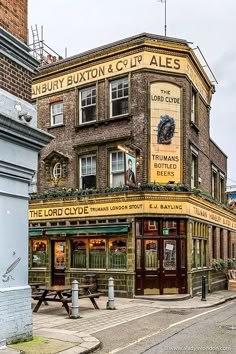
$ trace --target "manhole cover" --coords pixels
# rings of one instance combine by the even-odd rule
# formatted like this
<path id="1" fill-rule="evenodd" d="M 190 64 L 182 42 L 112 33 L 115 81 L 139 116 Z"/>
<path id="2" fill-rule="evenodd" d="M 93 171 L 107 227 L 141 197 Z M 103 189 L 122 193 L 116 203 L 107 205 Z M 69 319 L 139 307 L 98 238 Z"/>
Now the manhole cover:
<path id="1" fill-rule="evenodd" d="M 236 325 L 225 325 L 223 326 L 222 327 L 228 330 L 236 330 Z"/>

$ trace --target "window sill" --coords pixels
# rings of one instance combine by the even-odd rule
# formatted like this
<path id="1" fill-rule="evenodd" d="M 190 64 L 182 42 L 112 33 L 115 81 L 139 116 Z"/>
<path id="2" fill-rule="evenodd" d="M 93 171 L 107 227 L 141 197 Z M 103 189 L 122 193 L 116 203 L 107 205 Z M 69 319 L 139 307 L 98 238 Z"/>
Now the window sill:
<path id="1" fill-rule="evenodd" d="M 65 127 L 65 124 L 57 124 L 59 125 L 55 125 L 47 127 L 48 131 L 49 130 L 57 128 Z"/>
<path id="2" fill-rule="evenodd" d="M 113 122 L 123 120 L 130 120 L 132 116 L 130 115 L 121 115 L 123 116 L 119 116 L 111 118 L 100 120 L 95 121 L 87 123 L 79 124 L 80 125 L 75 125 L 75 130 L 79 130 L 84 128 L 97 127 L 104 124 L 105 125 L 107 125 Z"/>
<path id="3" fill-rule="evenodd" d="M 200 130 L 196 124 L 197 123 L 195 123 L 192 121 L 190 121 L 190 126 L 198 133 L 199 133 L 199 129 Z"/>

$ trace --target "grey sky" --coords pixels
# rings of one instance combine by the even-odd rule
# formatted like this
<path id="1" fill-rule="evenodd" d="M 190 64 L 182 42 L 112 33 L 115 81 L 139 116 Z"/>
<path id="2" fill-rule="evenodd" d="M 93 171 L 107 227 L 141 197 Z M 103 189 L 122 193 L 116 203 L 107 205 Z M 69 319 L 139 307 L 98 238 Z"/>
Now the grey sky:
<path id="1" fill-rule="evenodd" d="M 234 132 L 236 132 L 236 51 L 234 35 L 236 28 L 235 16 L 236 12 L 236 0 L 167 0 L 167 36 L 184 39 L 190 42 L 193 48 L 199 46 L 205 57 L 218 82 L 216 86 L 216 92 L 213 96 L 211 114 L 211 137 L 228 156 L 228 185 L 236 185 L 236 173 L 234 151 Z M 29 37 L 31 38 L 31 26 L 38 24 L 39 31 L 42 24 L 45 43 L 64 57 L 66 47 L 69 56 L 124 38 L 143 32 L 147 32 L 164 35 L 164 4 L 155 0 L 121 0 L 117 1 L 109 0 L 28 0 L 29 6 Z M 212 80 L 214 78 L 207 72 Z"/>

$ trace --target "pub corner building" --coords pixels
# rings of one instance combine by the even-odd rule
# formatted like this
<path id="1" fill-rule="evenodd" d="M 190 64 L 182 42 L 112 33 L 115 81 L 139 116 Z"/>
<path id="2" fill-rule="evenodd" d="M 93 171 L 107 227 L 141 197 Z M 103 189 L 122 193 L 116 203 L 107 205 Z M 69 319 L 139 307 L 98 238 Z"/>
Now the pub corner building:
<path id="1" fill-rule="evenodd" d="M 185 40 L 143 33 L 41 67 L 33 82 L 33 100 L 37 106 L 39 128 L 44 129 L 56 138 L 40 152 L 37 180 L 37 192 L 32 194 L 29 211 L 29 280 L 52 284 L 71 284 L 74 279 L 96 282 L 100 291 L 107 292 L 109 278 L 113 276 L 116 296 L 132 297 L 136 295 L 171 294 L 186 294 L 195 295 L 201 291 L 202 276 L 206 276 L 207 290 L 212 291 L 226 287 L 225 268 L 235 258 L 236 232 L 236 216 L 234 211 L 227 207 L 225 191 L 227 174 L 227 155 L 210 139 L 210 102 L 215 89 L 193 50 Z"/>

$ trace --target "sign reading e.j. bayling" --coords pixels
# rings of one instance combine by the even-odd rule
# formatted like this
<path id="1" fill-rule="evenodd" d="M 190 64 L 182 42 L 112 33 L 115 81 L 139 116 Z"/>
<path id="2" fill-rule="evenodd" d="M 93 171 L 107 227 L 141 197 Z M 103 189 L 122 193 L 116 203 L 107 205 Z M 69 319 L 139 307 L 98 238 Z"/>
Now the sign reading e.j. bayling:
<path id="1" fill-rule="evenodd" d="M 173 84 L 161 82 L 151 84 L 150 91 L 150 106 L 151 110 L 150 115 L 150 130 L 151 128 L 150 137 L 151 137 L 150 144 L 150 169 L 149 178 L 151 182 L 167 183 L 171 181 L 175 183 L 181 183 L 181 150 L 180 127 L 181 95 L 181 91 L 179 87 Z"/>

